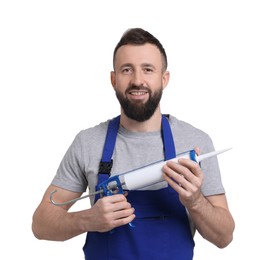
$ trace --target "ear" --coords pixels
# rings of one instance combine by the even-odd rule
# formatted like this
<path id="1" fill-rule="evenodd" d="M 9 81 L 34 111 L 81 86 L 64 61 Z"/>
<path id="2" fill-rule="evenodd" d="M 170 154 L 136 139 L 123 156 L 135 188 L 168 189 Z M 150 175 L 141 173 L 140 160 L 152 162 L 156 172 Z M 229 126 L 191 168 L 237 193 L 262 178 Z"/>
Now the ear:
<path id="1" fill-rule="evenodd" d="M 162 83 L 163 89 L 165 89 L 169 82 L 170 76 L 170 72 L 169 71 L 165 71 L 162 76 Z"/>
<path id="2" fill-rule="evenodd" d="M 110 77 L 111 83 L 113 87 L 114 89 L 116 85 L 116 83 L 115 72 L 113 71 L 110 72 Z"/>

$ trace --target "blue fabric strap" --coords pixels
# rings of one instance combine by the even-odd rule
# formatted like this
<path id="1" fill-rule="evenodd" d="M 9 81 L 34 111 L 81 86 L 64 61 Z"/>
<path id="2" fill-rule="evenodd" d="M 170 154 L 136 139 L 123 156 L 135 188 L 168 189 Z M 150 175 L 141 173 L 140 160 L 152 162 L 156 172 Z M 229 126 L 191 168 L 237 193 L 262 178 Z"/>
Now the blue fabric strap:
<path id="1" fill-rule="evenodd" d="M 113 164 L 112 156 L 116 141 L 116 138 L 118 131 L 120 123 L 120 116 L 115 117 L 117 118 L 112 119 L 109 123 L 104 146 L 103 151 L 102 158 L 100 162 L 98 173 L 98 184 L 100 184 L 107 180 L 110 177 L 111 173 L 112 164 Z M 96 200 L 100 198 L 101 197 L 98 193 L 95 198 Z M 100 190 L 97 184 L 96 189 L 96 190 Z"/>
<path id="2" fill-rule="evenodd" d="M 167 118 L 165 115 L 162 115 L 162 137 L 164 148 L 165 161 L 176 157 L 176 153 L 175 148 L 173 137 L 168 119 Z"/>
<path id="3" fill-rule="evenodd" d="M 103 162 L 107 162 L 111 161 L 112 156 L 116 140 L 116 138 L 118 131 L 120 123 L 120 116 L 117 116 L 117 117 L 110 121 L 108 127 L 105 144 L 103 152 L 102 159 Z"/>

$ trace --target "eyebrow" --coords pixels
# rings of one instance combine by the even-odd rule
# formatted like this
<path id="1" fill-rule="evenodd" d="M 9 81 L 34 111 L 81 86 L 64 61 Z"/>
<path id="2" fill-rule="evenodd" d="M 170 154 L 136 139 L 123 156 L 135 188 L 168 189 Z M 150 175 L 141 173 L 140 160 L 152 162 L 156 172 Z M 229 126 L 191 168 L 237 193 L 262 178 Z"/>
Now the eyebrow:
<path id="1" fill-rule="evenodd" d="M 130 67 L 134 66 L 130 63 L 124 63 L 126 64 L 121 64 L 123 65 L 119 66 L 119 70 L 120 69 L 124 67 Z"/>
<path id="2" fill-rule="evenodd" d="M 150 67 L 155 69 L 155 66 L 153 64 L 149 63 L 143 63 L 142 62 L 141 67 Z M 131 63 L 124 63 L 126 64 L 122 64 L 119 68 L 120 69 L 124 67 L 133 67 L 135 66 Z"/>
<path id="3" fill-rule="evenodd" d="M 142 67 L 148 67 L 155 68 L 155 66 L 153 64 L 149 63 L 144 63 L 143 62 Z"/>

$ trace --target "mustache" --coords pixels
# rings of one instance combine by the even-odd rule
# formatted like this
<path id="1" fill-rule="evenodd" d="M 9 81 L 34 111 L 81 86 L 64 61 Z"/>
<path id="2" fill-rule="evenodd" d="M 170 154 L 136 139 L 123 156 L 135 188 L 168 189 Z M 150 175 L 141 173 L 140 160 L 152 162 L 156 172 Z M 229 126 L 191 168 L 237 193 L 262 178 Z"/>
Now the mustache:
<path id="1" fill-rule="evenodd" d="M 151 90 L 149 88 L 142 85 L 137 85 L 131 84 L 133 85 L 129 85 L 126 90 L 125 92 L 127 93 L 131 91 L 136 91 L 134 90 L 138 91 L 142 90 L 146 91 L 150 94 L 151 94 Z"/>

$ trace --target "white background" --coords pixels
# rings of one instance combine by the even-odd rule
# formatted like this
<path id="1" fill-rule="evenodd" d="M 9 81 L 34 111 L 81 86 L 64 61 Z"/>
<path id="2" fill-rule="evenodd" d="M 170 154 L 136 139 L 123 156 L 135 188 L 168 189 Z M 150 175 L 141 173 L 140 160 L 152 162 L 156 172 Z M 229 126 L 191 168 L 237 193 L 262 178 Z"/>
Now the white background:
<path id="1" fill-rule="evenodd" d="M 36 240 L 31 231 L 32 215 L 54 175 L 62 157 L 75 136 L 79 131 L 119 114 L 119 107 L 109 80 L 109 73 L 112 69 L 112 54 L 115 46 L 124 31 L 131 27 L 141 27 L 151 32 L 162 42 L 167 52 L 171 79 L 162 99 L 162 112 L 171 114 L 207 132 L 212 138 L 216 149 L 234 147 L 228 152 L 219 156 L 223 182 L 226 189 L 229 205 L 236 222 L 234 240 L 226 249 L 219 249 L 196 234 L 195 260 L 231 259 L 275 259 L 274 246 L 274 158 L 274 116 L 275 28 L 275 9 L 272 1 L 234 1 L 164 1 L 160 0 L 118 1 L 59 1 L 15 1 L 0 1 L 0 108 L 1 212 L 0 231 L 1 242 L 0 259 L 83 259 L 82 247 L 84 243 L 85 234 L 62 243 Z M 88 199 L 73 206 L 77 209 L 88 207 Z"/>

